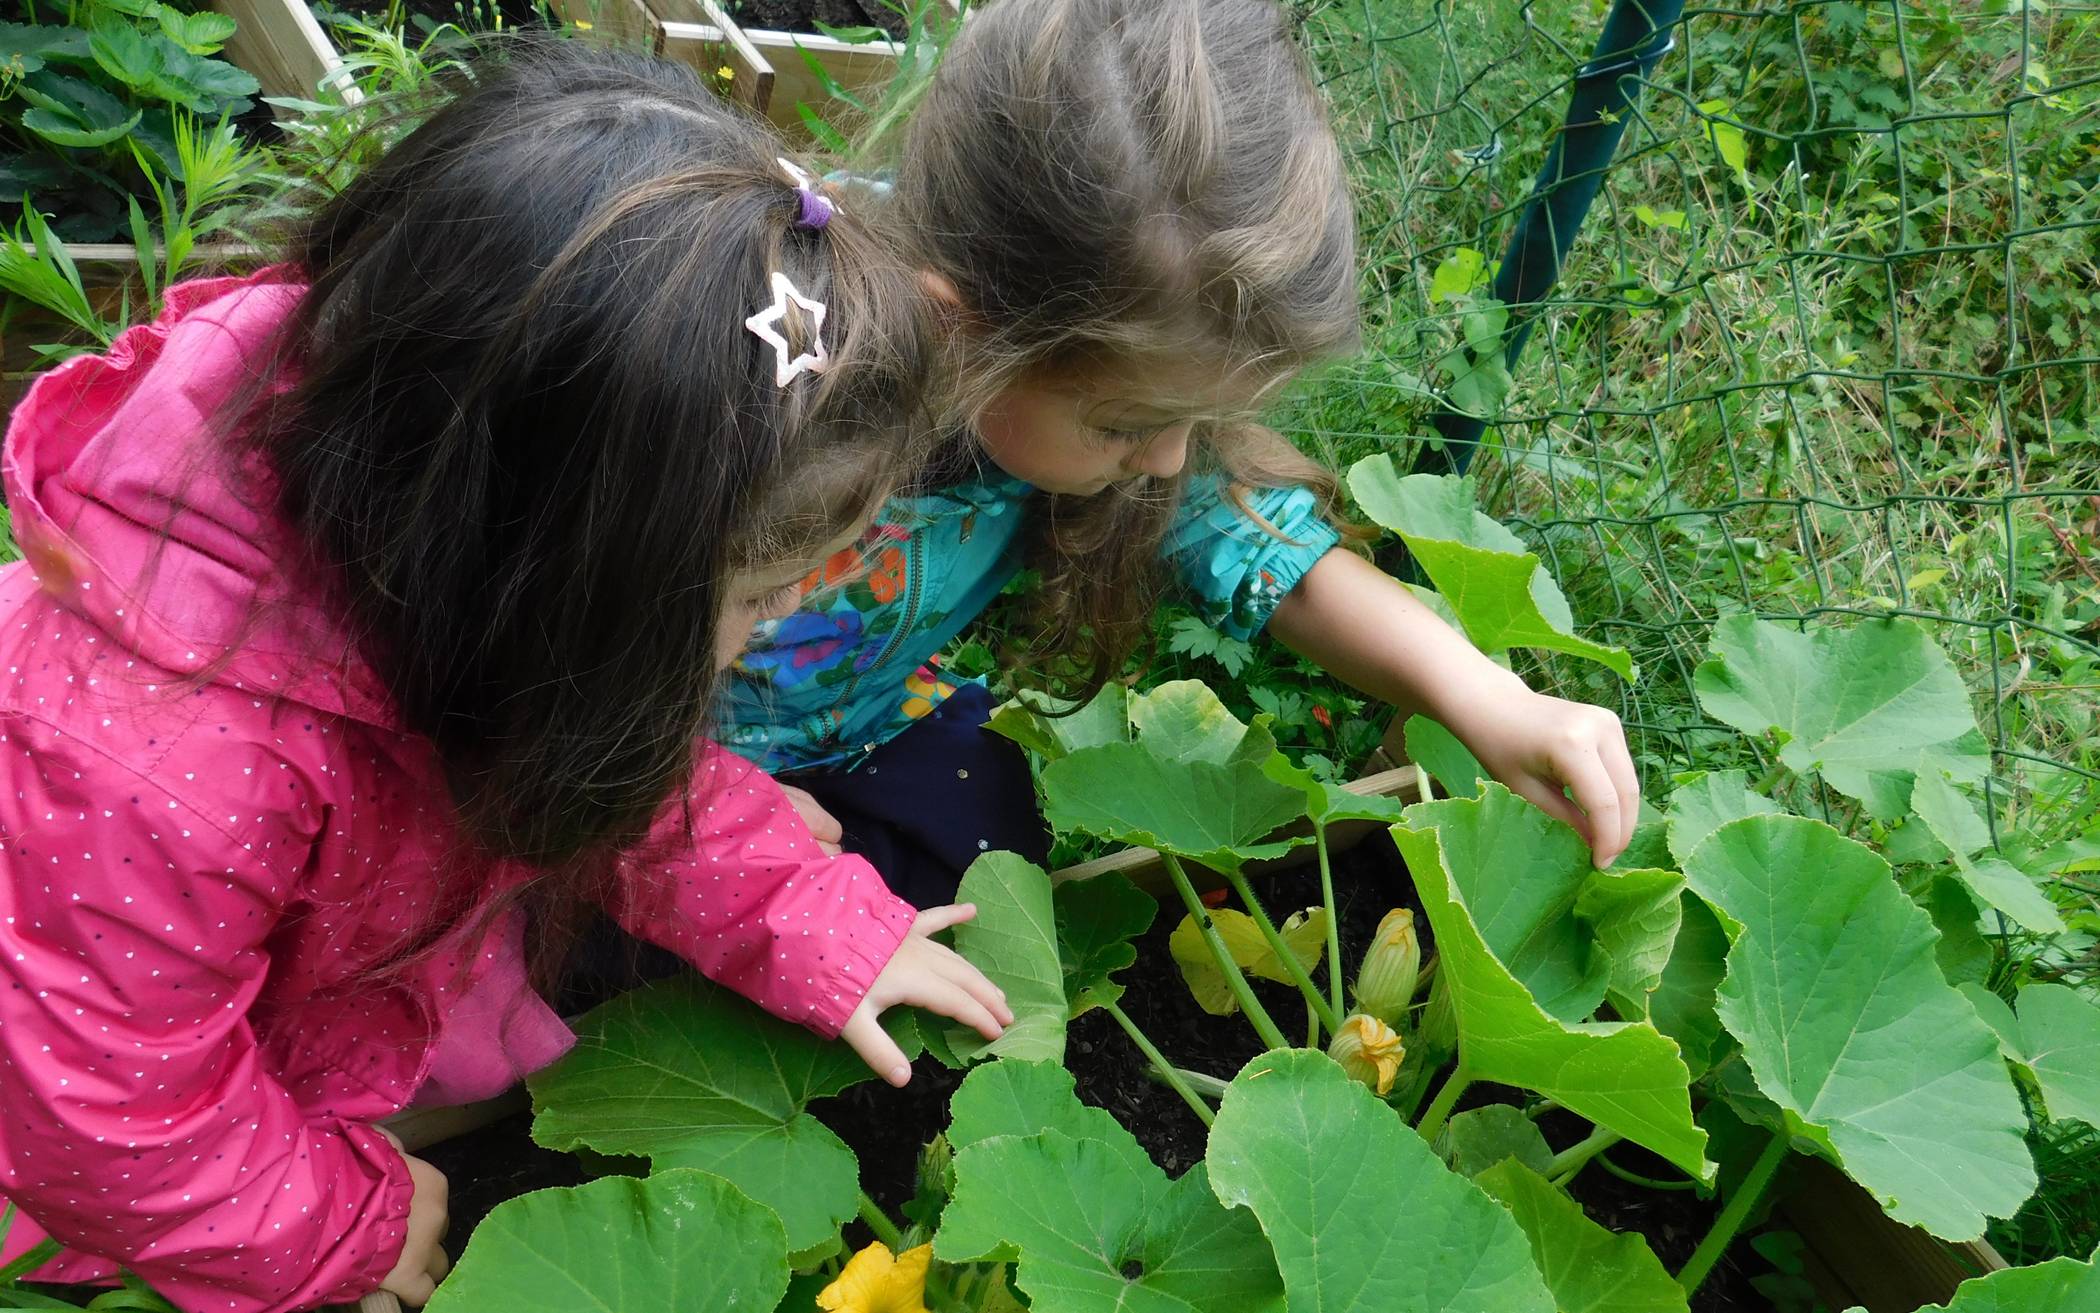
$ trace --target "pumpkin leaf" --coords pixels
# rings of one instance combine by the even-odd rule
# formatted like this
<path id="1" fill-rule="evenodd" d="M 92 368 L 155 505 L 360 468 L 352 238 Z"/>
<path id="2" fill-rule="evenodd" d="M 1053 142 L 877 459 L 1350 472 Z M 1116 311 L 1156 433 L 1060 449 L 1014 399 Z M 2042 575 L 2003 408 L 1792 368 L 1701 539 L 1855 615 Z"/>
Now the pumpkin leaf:
<path id="1" fill-rule="evenodd" d="M 1895 885 L 1884 860 L 1825 824 L 1797 817 L 1760 815 L 1728 822 L 1701 843 L 1685 866 L 1692 888 L 1739 923 L 1718 995 L 1719 1019 L 1738 1040 L 1756 1086 L 1784 1112 L 1788 1129 L 1821 1145 L 1897 1219 L 1955 1241 L 1979 1236 L 1988 1217 L 2010 1216 L 2035 1188 L 2035 1176 L 2024 1140 L 2026 1119 L 1999 1054 L 1999 1040 L 1938 972 L 1930 920 Z"/>
<path id="2" fill-rule="evenodd" d="M 1401 538 L 1437 591 L 1449 601 L 1468 639 L 1489 654 L 1517 646 L 1550 650 L 1600 662 L 1631 683 L 1635 677 L 1634 663 L 1625 649 L 1592 642 L 1575 634 L 1572 613 L 1562 592 L 1540 561 L 1513 533 L 1475 508 L 1471 481 L 1459 477 L 1419 474 L 1402 476 L 1390 455 L 1376 455 L 1356 463 L 1347 474 L 1349 492 L 1366 515 Z M 1492 400 L 1481 402 L 1485 411 L 1493 408 Z M 1499 366 L 1499 349 L 1490 358 Z"/>

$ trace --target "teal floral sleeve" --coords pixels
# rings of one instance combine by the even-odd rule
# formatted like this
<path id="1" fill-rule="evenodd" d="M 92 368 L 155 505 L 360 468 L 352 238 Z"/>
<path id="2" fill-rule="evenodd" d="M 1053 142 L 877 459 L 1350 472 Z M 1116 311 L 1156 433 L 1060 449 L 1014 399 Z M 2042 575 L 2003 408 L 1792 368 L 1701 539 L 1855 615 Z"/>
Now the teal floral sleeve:
<path id="1" fill-rule="evenodd" d="M 1318 497 L 1303 486 L 1251 490 L 1237 503 L 1215 477 L 1194 480 L 1166 542 L 1165 553 L 1189 593 L 1191 604 L 1205 623 L 1233 637 L 1247 640 L 1262 630 L 1280 603 L 1320 558 L 1339 543 L 1340 533 L 1320 514 Z"/>

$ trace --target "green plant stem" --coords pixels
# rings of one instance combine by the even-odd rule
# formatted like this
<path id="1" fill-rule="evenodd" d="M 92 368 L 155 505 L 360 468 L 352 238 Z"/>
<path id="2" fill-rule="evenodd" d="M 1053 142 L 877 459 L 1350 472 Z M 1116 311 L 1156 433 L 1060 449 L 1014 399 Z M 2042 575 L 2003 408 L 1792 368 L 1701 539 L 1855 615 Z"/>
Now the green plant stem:
<path id="1" fill-rule="evenodd" d="M 1235 998 L 1265 1046 L 1271 1050 L 1290 1047 L 1279 1028 L 1255 995 L 1243 972 L 1223 943 L 1179 859 L 1170 853 L 1161 852 L 1161 859 Z"/>
<path id="2" fill-rule="evenodd" d="M 1778 1168 L 1789 1152 L 1788 1140 L 1775 1134 L 1769 1141 L 1708 1232 L 1677 1277 L 1679 1285 L 1688 1295 L 1696 1290 L 1734 1239 L 1738 1231 L 1764 1194 Z"/>
<path id="3" fill-rule="evenodd" d="M 901 1246 L 901 1231 L 864 1190 L 859 1193 L 858 1215 L 880 1241 L 886 1245 L 894 1252 Z"/>
<path id="4" fill-rule="evenodd" d="M 1535 1121 L 1547 1113 L 1562 1108 L 1561 1104 L 1551 1098 L 1541 1097 L 1524 1110 L 1528 1119 Z"/>
<path id="5" fill-rule="evenodd" d="M 1228 1087 L 1228 1082 L 1217 1077 L 1183 1068 L 1175 1067 L 1175 1072 L 1181 1079 L 1201 1096 L 1212 1101 L 1221 1101 Z"/>
<path id="6" fill-rule="evenodd" d="M 1549 1164 L 1546 1175 L 1555 1185 L 1565 1185 L 1594 1157 L 1624 1138 L 1616 1132 L 1598 1126 L 1583 1140 L 1556 1155 Z"/>
<path id="7" fill-rule="evenodd" d="M 1149 1060 L 1155 1072 L 1178 1093 L 1207 1127 L 1212 1123 L 1214 1116 L 1212 1109 L 1183 1079 L 1179 1070 L 1172 1065 L 1126 1013 L 1113 1001 L 1101 1005 Z"/>
<path id="8" fill-rule="evenodd" d="M 1319 1014 L 1308 1000 L 1306 1007 L 1306 1037 L 1305 1048 L 1316 1049 L 1320 1047 L 1321 1026 Z"/>
<path id="9" fill-rule="evenodd" d="M 1340 1017 L 1346 1014 L 1338 918 L 1334 893 L 1332 872 L 1325 825 L 1316 821 L 1314 831 L 1323 905 L 1327 913 L 1327 969 L 1329 977 L 1330 1004 L 1333 1016 Z"/>
<path id="10" fill-rule="evenodd" d="M 1227 870 L 1226 878 L 1240 898 L 1280 963 L 1292 978 L 1326 1032 L 1331 1035 L 1339 1031 L 1341 1016 L 1331 1008 L 1307 969 L 1290 948 L 1255 896 L 1243 873 Z M 1334 923 L 1330 907 L 1328 919 L 1330 931 Z M 1316 1039 L 1306 1047 L 1318 1047 Z"/>
<path id="11" fill-rule="evenodd" d="M 1609 1173 L 1631 1184 L 1650 1189 L 1668 1191 L 1689 1191 L 1697 1188 L 1697 1183 L 1688 1179 L 1671 1181 L 1654 1178 L 1633 1172 L 1620 1166 L 1611 1159 L 1608 1153 L 1601 1153 L 1593 1160 Z"/>
<path id="12" fill-rule="evenodd" d="M 1423 1139 L 1433 1142 L 1459 1098 L 1473 1081 L 1470 1073 L 1461 1059 L 1435 1097 L 1417 1128 Z"/>

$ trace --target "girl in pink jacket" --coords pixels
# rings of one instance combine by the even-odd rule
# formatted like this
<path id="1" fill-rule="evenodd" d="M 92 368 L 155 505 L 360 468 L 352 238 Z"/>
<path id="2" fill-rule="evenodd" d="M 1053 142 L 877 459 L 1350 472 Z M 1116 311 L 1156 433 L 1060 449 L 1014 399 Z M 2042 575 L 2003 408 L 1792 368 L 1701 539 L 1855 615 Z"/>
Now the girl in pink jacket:
<path id="1" fill-rule="evenodd" d="M 895 483 L 929 366 L 914 283 L 864 225 L 811 188 L 770 138 L 673 65 L 567 49 L 514 61 L 427 122 L 298 232 L 282 267 L 172 288 L 160 319 L 48 374 L 16 411 L 4 454 L 5 493 L 24 560 L 0 574 L 0 1196 L 18 1210 L 1 1259 L 53 1237 L 65 1247 L 38 1278 L 93 1281 L 125 1267 L 197 1313 L 294 1311 L 388 1289 L 419 1303 L 443 1274 L 443 1178 L 372 1127 L 409 1103 L 484 1098 L 563 1053 L 573 1037 L 529 984 L 528 966 L 584 899 L 777 1014 L 848 1040 L 900 1080 L 875 1014 L 901 1000 L 998 1032 L 1008 1014 L 996 988 L 927 935 L 970 914 L 951 907 L 916 916 L 858 858 L 828 856 L 765 775 L 704 743 L 715 677 L 760 613 L 861 523 Z"/>

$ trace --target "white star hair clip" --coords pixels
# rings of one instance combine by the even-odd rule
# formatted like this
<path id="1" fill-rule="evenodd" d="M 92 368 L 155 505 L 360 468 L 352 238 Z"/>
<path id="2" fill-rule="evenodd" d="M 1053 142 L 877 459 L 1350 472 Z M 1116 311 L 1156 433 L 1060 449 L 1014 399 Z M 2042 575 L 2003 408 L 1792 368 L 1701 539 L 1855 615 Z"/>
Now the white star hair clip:
<path id="1" fill-rule="evenodd" d="M 830 357 L 821 335 L 827 308 L 824 303 L 803 296 L 783 272 L 773 271 L 770 280 L 774 299 L 771 305 L 744 320 L 748 330 L 773 347 L 776 353 L 775 385 L 784 388 L 803 373 L 822 373 L 828 366 Z M 811 318 L 811 350 L 791 357 L 791 346 L 777 327 L 785 318 L 790 300 Z"/>

